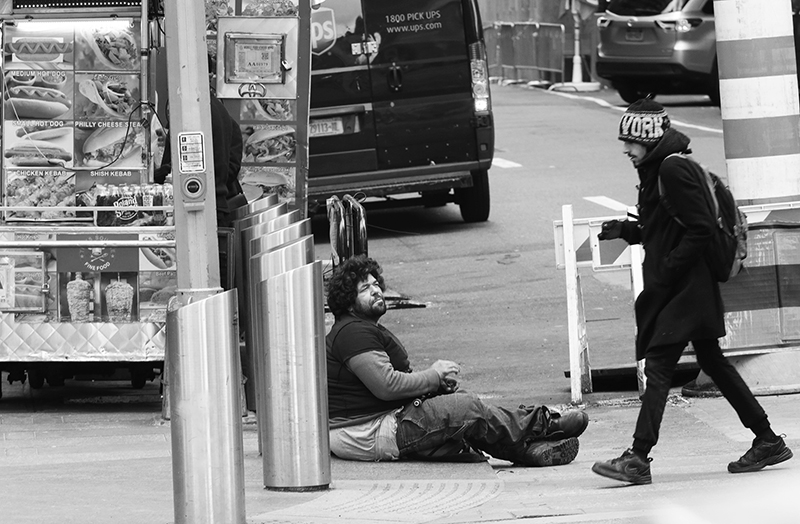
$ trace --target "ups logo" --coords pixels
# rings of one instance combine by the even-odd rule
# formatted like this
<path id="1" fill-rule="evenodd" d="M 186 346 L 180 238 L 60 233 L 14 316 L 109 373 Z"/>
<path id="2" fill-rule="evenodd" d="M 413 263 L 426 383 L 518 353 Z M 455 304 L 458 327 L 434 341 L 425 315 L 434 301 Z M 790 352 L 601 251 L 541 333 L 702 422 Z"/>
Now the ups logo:
<path id="1" fill-rule="evenodd" d="M 312 54 L 317 55 L 321 55 L 332 48 L 337 38 L 334 11 L 329 8 L 321 7 L 312 11 L 311 18 L 311 42 Z"/>

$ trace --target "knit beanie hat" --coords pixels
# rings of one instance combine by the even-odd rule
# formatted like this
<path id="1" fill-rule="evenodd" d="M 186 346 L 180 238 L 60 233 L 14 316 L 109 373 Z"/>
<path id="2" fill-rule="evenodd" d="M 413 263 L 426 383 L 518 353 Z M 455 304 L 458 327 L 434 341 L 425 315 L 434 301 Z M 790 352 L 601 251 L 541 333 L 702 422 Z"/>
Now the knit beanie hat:
<path id="1" fill-rule="evenodd" d="M 619 140 L 639 143 L 649 147 L 654 145 L 663 137 L 664 133 L 670 126 L 670 120 L 663 106 L 650 99 L 640 99 L 629 106 L 619 122 Z"/>

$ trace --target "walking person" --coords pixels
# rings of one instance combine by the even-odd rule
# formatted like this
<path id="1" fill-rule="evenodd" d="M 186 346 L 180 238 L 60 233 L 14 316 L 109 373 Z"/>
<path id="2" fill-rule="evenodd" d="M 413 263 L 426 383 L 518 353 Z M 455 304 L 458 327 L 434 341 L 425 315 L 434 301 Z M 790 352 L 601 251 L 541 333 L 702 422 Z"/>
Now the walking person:
<path id="1" fill-rule="evenodd" d="M 459 390 L 458 375 L 461 367 L 453 361 L 438 360 L 426 369 L 412 372 L 407 351 L 396 336 L 378 322 L 387 309 L 383 293 L 385 286 L 380 265 L 363 254 L 347 260 L 337 267 L 327 286 L 329 306 L 335 317 L 335 322 L 326 338 L 330 440 L 331 452 L 341 459 L 372 461 L 407 459 L 453 461 L 486 460 L 483 455 L 472 450 L 477 449 L 496 458 L 527 466 L 550 466 L 567 464 L 576 458 L 579 448 L 578 437 L 588 426 L 588 416 L 582 411 L 555 412 L 545 406 L 508 409 L 485 404 L 477 395 Z"/>
<path id="2" fill-rule="evenodd" d="M 688 137 L 670 126 L 670 121 L 664 107 L 649 98 L 633 103 L 623 115 L 619 127 L 619 138 L 623 143 L 623 151 L 631 160 L 639 175 L 638 221 L 613 220 L 603 223 L 599 240 L 622 238 L 630 244 L 643 244 L 645 252 L 643 268 L 644 288 L 635 302 L 637 360 L 645 358 L 646 387 L 633 437 L 633 445 L 618 458 L 593 464 L 592 470 L 602 476 L 634 484 L 651 484 L 650 452 L 657 442 L 670 385 L 678 361 L 688 342 L 692 342 L 700 368 L 709 375 L 736 412 L 744 426 L 750 429 L 755 436 L 752 446 L 743 456 L 727 465 L 730 473 L 750 472 L 788 460 L 793 455 L 782 438 L 774 433 L 763 409 L 737 371 L 723 355 L 717 339 L 725 335 L 723 305 L 717 280 L 712 274 L 704 254 L 715 231 L 716 221 L 702 167 L 685 156 L 691 153 Z"/>

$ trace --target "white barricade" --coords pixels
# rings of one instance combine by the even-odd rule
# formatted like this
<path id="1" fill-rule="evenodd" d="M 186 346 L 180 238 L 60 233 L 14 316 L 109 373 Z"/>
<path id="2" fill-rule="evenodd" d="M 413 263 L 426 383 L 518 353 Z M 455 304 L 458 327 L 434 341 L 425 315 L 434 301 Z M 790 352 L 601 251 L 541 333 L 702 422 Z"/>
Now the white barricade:
<path id="1" fill-rule="evenodd" d="M 582 393 L 592 393 L 592 382 L 585 314 L 580 282 L 579 267 L 590 267 L 595 271 L 630 270 L 634 300 L 643 287 L 641 272 L 642 251 L 641 246 L 631 246 L 623 239 L 600 241 L 597 237 L 601 230 L 603 222 L 616 219 L 626 219 L 625 215 L 620 215 L 574 220 L 571 205 L 563 205 L 562 210 L 562 221 L 554 221 L 554 233 L 556 264 L 557 268 L 565 270 L 566 291 L 567 295 L 571 401 L 576 404 L 582 403 Z M 643 377 L 637 362 L 637 376 Z M 640 379 L 640 392 L 643 392 L 643 383 Z"/>

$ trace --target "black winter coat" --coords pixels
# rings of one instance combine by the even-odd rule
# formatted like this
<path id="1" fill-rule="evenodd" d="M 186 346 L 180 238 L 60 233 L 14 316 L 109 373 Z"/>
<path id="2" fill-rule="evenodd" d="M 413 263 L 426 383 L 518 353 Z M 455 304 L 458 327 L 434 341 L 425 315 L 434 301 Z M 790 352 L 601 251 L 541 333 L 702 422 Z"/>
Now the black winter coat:
<path id="1" fill-rule="evenodd" d="M 673 153 L 688 153 L 689 137 L 670 127 L 656 146 L 642 160 L 637 166 L 640 181 L 638 197 L 638 221 L 623 222 L 622 237 L 630 244 L 642 243 L 645 253 L 643 268 L 644 287 L 635 304 L 637 330 L 636 351 L 637 359 L 643 359 L 648 348 L 669 344 L 721 337 L 725 335 L 723 305 L 717 281 L 712 275 L 703 255 L 716 228 L 709 193 L 702 170 L 696 163 Z M 663 187 L 663 196 L 659 193 L 658 180 L 660 176 Z"/>

